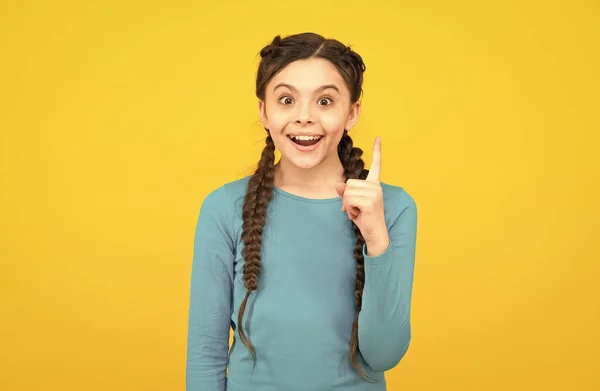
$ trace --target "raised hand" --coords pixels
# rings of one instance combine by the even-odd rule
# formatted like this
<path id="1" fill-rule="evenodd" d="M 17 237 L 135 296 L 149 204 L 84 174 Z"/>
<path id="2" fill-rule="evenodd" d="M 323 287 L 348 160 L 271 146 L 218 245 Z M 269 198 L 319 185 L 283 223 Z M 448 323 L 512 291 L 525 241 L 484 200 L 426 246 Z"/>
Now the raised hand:
<path id="1" fill-rule="evenodd" d="M 367 178 L 363 180 L 359 179 L 350 179 L 345 183 L 340 183 L 336 184 L 336 191 L 342 198 L 342 212 L 346 212 L 348 216 L 358 227 L 366 242 L 369 256 L 375 256 L 384 252 L 387 248 L 389 244 L 389 237 L 384 215 L 383 196 L 382 188 L 380 183 L 381 161 L 381 141 L 378 136 L 375 140 L 373 148 L 372 161 Z"/>

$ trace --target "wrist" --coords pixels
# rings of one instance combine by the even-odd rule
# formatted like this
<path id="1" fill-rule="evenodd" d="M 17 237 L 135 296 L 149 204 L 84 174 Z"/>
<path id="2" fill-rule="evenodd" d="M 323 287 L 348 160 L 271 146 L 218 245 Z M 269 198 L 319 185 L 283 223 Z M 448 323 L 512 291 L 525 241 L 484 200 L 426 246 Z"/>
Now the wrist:
<path id="1" fill-rule="evenodd" d="M 376 257 L 384 253 L 388 248 L 390 244 L 389 236 L 387 234 L 383 237 L 381 237 L 376 240 L 368 241 L 365 242 L 366 246 L 366 252 L 367 256 L 372 257 Z"/>

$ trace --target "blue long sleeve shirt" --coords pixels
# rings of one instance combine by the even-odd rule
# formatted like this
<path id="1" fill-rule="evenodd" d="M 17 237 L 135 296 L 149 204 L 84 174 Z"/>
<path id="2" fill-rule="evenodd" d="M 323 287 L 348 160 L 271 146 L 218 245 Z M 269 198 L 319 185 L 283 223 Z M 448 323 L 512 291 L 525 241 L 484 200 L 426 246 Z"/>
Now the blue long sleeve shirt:
<path id="1" fill-rule="evenodd" d="M 365 274 L 362 307 L 359 317 L 359 363 L 375 382 L 367 383 L 357 375 L 350 362 L 349 347 L 353 321 L 356 313 L 354 296 L 356 264 L 353 254 L 356 238 L 347 214 L 341 211 L 341 198 L 310 199 L 297 196 L 275 187 L 268 209 L 262 239 L 262 260 L 258 289 L 249 296 L 244 317 L 244 330 L 254 347 L 257 356 L 256 367 L 250 353 L 237 337 L 237 322 L 239 307 L 246 293 L 243 281 L 242 205 L 249 176 L 226 184 L 210 193 L 202 203 L 196 227 L 191 278 L 186 375 L 187 391 L 335 391 L 382 391 L 386 389 L 384 372 L 396 366 L 407 351 L 411 337 L 410 315 L 417 227 L 417 212 L 414 200 L 403 188 L 382 183 L 385 215 L 391 243 L 382 255 L 367 257 L 367 248 L 363 247 Z M 230 326 L 234 332 L 234 343 L 229 347 Z"/>

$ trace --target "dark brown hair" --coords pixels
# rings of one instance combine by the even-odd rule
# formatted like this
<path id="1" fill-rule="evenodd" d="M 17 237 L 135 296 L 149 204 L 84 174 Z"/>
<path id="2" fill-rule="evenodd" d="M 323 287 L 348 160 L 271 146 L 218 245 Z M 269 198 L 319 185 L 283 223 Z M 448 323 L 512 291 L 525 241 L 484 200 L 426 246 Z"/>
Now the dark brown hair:
<path id="1" fill-rule="evenodd" d="M 322 58 L 331 62 L 338 70 L 350 91 L 352 104 L 357 102 L 362 94 L 363 73 L 366 69 L 361 56 L 339 41 L 325 38 L 315 33 L 303 33 L 284 37 L 276 36 L 271 43 L 260 51 L 261 61 L 258 69 L 256 83 L 256 96 L 264 102 L 266 95 L 266 86 L 273 77 L 289 64 L 297 60 L 312 58 Z M 275 145 L 267 128 L 266 144 L 256 170 L 249 180 L 243 206 L 242 217 L 243 221 L 241 237 L 245 245 L 242 254 L 245 260 L 243 271 L 243 278 L 247 293 L 240 307 L 238 317 L 238 333 L 242 342 L 249 350 L 256 361 L 254 348 L 244 332 L 242 321 L 248 298 L 253 291 L 257 290 L 261 263 L 261 255 L 262 233 L 265 222 L 267 207 L 272 197 L 274 182 L 274 169 Z M 365 276 L 364 271 L 364 259 L 362 249 L 365 242 L 358 227 L 352 222 L 356 238 L 354 253 L 356 264 L 355 295 L 356 315 L 353 323 L 349 348 L 351 363 L 361 378 L 369 380 L 358 361 L 358 318 L 361 308 Z M 361 158 L 363 151 L 353 146 L 353 142 L 346 129 L 338 146 L 339 157 L 344 169 L 345 179 L 365 179 L 368 173 Z"/>

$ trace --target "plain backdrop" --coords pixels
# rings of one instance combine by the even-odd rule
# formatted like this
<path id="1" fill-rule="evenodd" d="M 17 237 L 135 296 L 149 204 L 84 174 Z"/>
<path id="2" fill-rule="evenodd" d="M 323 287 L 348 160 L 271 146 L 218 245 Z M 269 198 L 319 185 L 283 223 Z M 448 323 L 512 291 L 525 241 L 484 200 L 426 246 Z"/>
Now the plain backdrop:
<path id="1" fill-rule="evenodd" d="M 310 31 L 338 39 L 361 54 L 366 64 L 362 118 L 352 134 L 369 164 L 374 137 L 381 136 L 383 149 L 382 181 L 405 187 L 420 208 L 412 318 L 414 339 L 404 360 L 387 374 L 388 390 L 599 390 L 600 344 L 599 190 L 598 135 L 599 5 L 592 1 L 267 1 L 11 1 L 0 4 L 0 389 L 4 391 L 47 390 L 171 391 L 184 389 L 189 282 L 195 222 L 203 198 L 218 186 L 252 173 L 266 136 L 260 124 L 253 88 L 259 50 L 275 36 Z"/>

